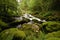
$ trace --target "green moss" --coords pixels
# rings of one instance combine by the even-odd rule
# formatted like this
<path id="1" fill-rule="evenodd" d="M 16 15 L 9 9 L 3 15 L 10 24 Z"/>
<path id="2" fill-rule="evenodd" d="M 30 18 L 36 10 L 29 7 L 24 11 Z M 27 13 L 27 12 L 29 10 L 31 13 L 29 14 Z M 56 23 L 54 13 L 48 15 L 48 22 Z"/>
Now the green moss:
<path id="1" fill-rule="evenodd" d="M 24 39 L 25 35 L 25 33 L 24 32 L 19 30 L 16 28 L 12 28 L 5 30 L 0 33 L 0 40 L 12 40 L 13 39 L 18 40 L 15 38 L 19 38 L 19 40 Z"/>
<path id="2" fill-rule="evenodd" d="M 26 34 L 26 40 L 39 40 L 40 33 L 39 26 L 35 23 L 33 24 L 24 24 L 22 25 L 22 29 Z"/>
<path id="3" fill-rule="evenodd" d="M 54 22 L 48 21 L 50 22 L 46 22 L 42 24 L 43 31 L 45 28 L 45 31 L 52 32 L 52 31 L 56 31 L 60 30 L 60 23 L 58 22 L 56 22 L 52 21 Z"/>
<path id="4" fill-rule="evenodd" d="M 45 40 L 60 40 L 60 38 L 52 37 L 47 39 Z"/>
<path id="5" fill-rule="evenodd" d="M 22 27 L 23 30 L 28 30 L 35 31 L 33 32 L 39 31 L 39 26 L 35 24 L 23 24 Z"/>
<path id="6" fill-rule="evenodd" d="M 21 40 L 25 39 L 26 36 L 24 32 L 22 31 L 16 31 L 16 35 L 15 33 L 13 40 L 17 40 L 17 39 Z"/>
<path id="7" fill-rule="evenodd" d="M 32 25 L 30 24 L 24 24 L 21 26 L 25 29 L 28 29 L 32 27 Z"/>
<path id="8" fill-rule="evenodd" d="M 60 31 L 55 32 L 49 33 L 45 36 L 46 39 L 53 40 L 59 40 L 60 38 Z"/>
<path id="9" fill-rule="evenodd" d="M 26 36 L 24 32 L 19 30 L 18 32 L 17 30 L 15 35 L 16 37 L 20 37 L 24 38 Z"/>

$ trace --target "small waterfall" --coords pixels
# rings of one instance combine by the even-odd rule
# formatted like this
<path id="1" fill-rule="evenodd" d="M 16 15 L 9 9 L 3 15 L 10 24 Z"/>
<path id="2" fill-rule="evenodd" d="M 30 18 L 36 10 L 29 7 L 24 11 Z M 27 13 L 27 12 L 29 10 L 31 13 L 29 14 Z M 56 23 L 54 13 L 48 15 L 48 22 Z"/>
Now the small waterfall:
<path id="1" fill-rule="evenodd" d="M 46 22 L 46 20 L 42 20 L 31 15 L 26 13 L 26 14 L 23 15 L 23 17 L 27 18 L 25 19 L 34 20 L 35 18 L 35 20 L 43 22 Z"/>
<path id="2" fill-rule="evenodd" d="M 23 14 L 23 15 L 19 17 L 15 17 L 16 20 L 20 20 L 21 21 L 25 18 L 30 20 L 31 21 L 26 24 L 33 24 L 33 20 L 37 20 L 39 22 L 46 22 L 46 20 L 42 20 L 31 15 L 26 13 L 27 14 Z M 16 27 L 21 27 L 21 25 L 19 25 Z"/>

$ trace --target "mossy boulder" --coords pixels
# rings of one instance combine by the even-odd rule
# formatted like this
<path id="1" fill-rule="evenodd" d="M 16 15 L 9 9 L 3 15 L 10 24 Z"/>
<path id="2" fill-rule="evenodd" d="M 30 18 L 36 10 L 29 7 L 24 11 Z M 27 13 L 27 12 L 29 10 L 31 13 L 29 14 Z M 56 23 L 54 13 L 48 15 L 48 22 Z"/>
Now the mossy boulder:
<path id="1" fill-rule="evenodd" d="M 17 40 L 18 37 L 18 40 L 22 40 L 26 37 L 24 32 L 19 30 L 16 28 L 9 28 L 11 29 L 7 29 L 1 32 L 0 35 L 0 40 Z"/>
<path id="2" fill-rule="evenodd" d="M 49 33 L 44 37 L 48 40 L 60 40 L 60 31 L 55 32 Z"/>
<path id="3" fill-rule="evenodd" d="M 21 30 L 23 30 L 26 34 L 26 40 L 39 40 L 40 34 L 40 30 L 38 29 L 40 29 L 38 25 L 35 23 L 33 24 L 23 24 Z"/>
<path id="4" fill-rule="evenodd" d="M 60 38 L 52 37 L 47 39 L 45 40 L 60 40 Z"/>
<path id="5" fill-rule="evenodd" d="M 60 23 L 58 22 L 56 22 L 52 21 L 54 22 L 50 21 L 48 22 L 42 23 L 42 30 L 44 30 L 46 32 L 51 32 L 60 30 Z"/>
<path id="6" fill-rule="evenodd" d="M 28 30 L 35 31 L 33 32 L 39 31 L 39 26 L 35 24 L 23 24 L 22 27 L 23 30 Z"/>
<path id="7" fill-rule="evenodd" d="M 25 34 L 23 31 L 20 31 L 16 32 L 16 34 L 14 36 L 13 40 L 25 40 L 26 35 Z"/>

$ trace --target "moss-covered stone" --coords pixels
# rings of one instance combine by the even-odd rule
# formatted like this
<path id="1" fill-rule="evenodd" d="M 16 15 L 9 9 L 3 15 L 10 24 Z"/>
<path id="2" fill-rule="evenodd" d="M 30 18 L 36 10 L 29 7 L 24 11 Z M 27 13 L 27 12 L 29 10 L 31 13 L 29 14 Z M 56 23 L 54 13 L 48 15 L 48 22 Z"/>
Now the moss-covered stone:
<path id="1" fill-rule="evenodd" d="M 60 30 L 60 23 L 58 22 L 56 22 L 52 21 L 54 22 L 48 21 L 50 22 L 46 22 L 42 24 L 42 30 L 44 30 L 46 32 L 51 32 Z"/>
<path id="2" fill-rule="evenodd" d="M 33 24 L 23 24 L 21 29 L 26 33 L 26 40 L 39 40 L 41 35 L 39 34 L 41 34 L 39 29 L 40 29 L 38 25 L 35 23 Z"/>
<path id="3" fill-rule="evenodd" d="M 24 40 L 26 36 L 24 32 L 22 31 L 16 31 L 16 35 L 15 33 L 13 40 L 18 40 L 16 39 L 20 40 Z"/>
<path id="4" fill-rule="evenodd" d="M 60 40 L 60 38 L 52 37 L 47 39 L 45 40 Z"/>
<path id="5" fill-rule="evenodd" d="M 35 24 L 23 24 L 22 27 L 23 30 L 30 30 L 35 32 L 39 31 L 39 26 Z"/>
<path id="6" fill-rule="evenodd" d="M 11 28 L 6 30 L 5 30 L 0 33 L 0 40 L 13 40 L 11 39 L 16 40 L 17 40 L 18 37 L 19 39 L 20 40 L 21 40 L 25 38 L 25 33 L 24 32 L 19 30 L 16 28 Z"/>
<path id="7" fill-rule="evenodd" d="M 60 31 L 55 32 L 49 33 L 44 37 L 48 40 L 60 40 Z"/>

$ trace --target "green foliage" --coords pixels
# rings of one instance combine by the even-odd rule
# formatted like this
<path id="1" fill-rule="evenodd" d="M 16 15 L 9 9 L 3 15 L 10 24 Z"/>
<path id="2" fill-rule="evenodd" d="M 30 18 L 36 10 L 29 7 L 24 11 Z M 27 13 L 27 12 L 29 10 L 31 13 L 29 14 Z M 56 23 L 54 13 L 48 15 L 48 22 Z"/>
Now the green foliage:
<path id="1" fill-rule="evenodd" d="M 1 19 L 5 22 L 10 22 L 14 20 L 12 17 L 12 16 L 16 16 L 17 14 L 17 7 L 18 5 L 16 0 L 8 0 L 10 1 L 6 0 L 1 0 L 0 3 L 0 19 Z"/>
<path id="2" fill-rule="evenodd" d="M 47 11 L 49 6 L 50 6 L 53 1 L 51 0 L 28 0 L 30 1 L 26 0 L 22 0 L 21 5 L 21 7 L 25 7 L 25 8 L 35 12 L 35 11 L 38 12 L 43 11 Z"/>
<path id="3" fill-rule="evenodd" d="M 0 0 L 0 40 L 60 40 L 60 30 L 59 32 L 60 28 L 60 11 L 59 13 L 60 9 L 60 5 L 59 7 L 60 3 L 60 0 L 23 0 L 19 3 L 18 4 L 17 0 L 8 0 L 10 1 L 6 0 Z M 41 19 L 44 19 L 48 21 L 41 24 L 38 23 L 41 23 L 35 20 L 32 20 L 36 23 L 32 24 L 26 24 L 28 23 L 23 24 L 21 28 L 17 29 L 19 28 L 14 28 L 17 27 L 12 25 L 16 25 L 20 23 L 29 22 L 30 20 L 23 18 L 23 20 L 15 20 L 14 17 L 16 16 L 17 17 L 22 15 L 23 14 L 26 13 L 31 13 L 32 15 Z M 3 30 L 4 29 L 6 30 Z"/>
<path id="4" fill-rule="evenodd" d="M 54 22 L 48 21 L 50 22 L 46 22 L 42 24 L 42 26 L 43 30 L 49 32 L 56 31 L 60 30 L 60 23 L 58 22 L 56 22 L 52 21 Z"/>
<path id="5" fill-rule="evenodd" d="M 60 16 L 57 15 L 53 12 L 60 10 L 59 6 L 60 8 L 59 4 L 60 6 L 60 1 L 58 0 L 22 0 L 20 7 L 21 6 L 20 8 L 26 11 L 30 11 L 31 14 L 37 17 L 41 19 L 44 19 L 52 21 L 59 21 L 60 20 Z M 60 13 L 59 12 L 59 14 L 60 14 Z M 37 15 L 38 15 L 39 16 L 37 16 Z"/>
<path id="6" fill-rule="evenodd" d="M 16 0 L 12 0 L 8 1 L 9 0 L 2 0 L 4 1 L 0 1 L 1 2 L 3 3 L 0 3 L 0 7 L 1 5 L 0 10 L 1 8 L 0 13 L 3 13 L 0 15 L 2 15 L 6 14 L 4 15 L 9 14 L 10 16 L 15 14 L 17 10 L 17 1 Z"/>
<path id="7" fill-rule="evenodd" d="M 1 20 L 0 21 L 0 27 L 7 27 L 9 25 L 6 23 Z"/>
<path id="8" fill-rule="evenodd" d="M 5 30 L 0 33 L 0 40 L 13 40 L 11 39 L 15 40 L 13 39 L 17 40 L 18 37 L 19 39 L 20 40 L 21 40 L 25 38 L 25 33 L 24 32 L 19 30 L 16 28 L 13 28 Z"/>
<path id="9" fill-rule="evenodd" d="M 36 12 L 40 13 L 41 11 L 44 12 L 53 10 L 54 8 L 55 10 L 58 9 L 58 8 L 55 9 L 55 5 L 53 8 L 52 10 L 52 7 L 52 6 L 59 3 L 60 2 L 59 0 L 28 0 L 30 1 L 26 0 L 22 0 L 21 5 L 20 3 L 21 9 L 25 10 L 29 11 L 28 10 L 33 12 L 36 13 Z M 58 5 L 56 6 L 60 7 Z M 51 9 L 50 10 L 50 8 L 51 8 Z M 59 5 L 60 5 L 60 4 L 59 4 Z"/>
<path id="10" fill-rule="evenodd" d="M 4 22 L 1 20 L 0 21 L 0 31 L 1 31 L 9 26 L 8 25 L 8 24 Z"/>
<path id="11" fill-rule="evenodd" d="M 59 11 L 49 11 L 45 13 L 40 13 L 40 17 L 41 19 L 43 15 L 43 18 L 47 20 L 48 22 L 48 20 L 51 21 L 59 21 L 60 19 L 60 15 L 59 17 L 60 13 Z"/>
<path id="12" fill-rule="evenodd" d="M 49 10 L 52 11 L 60 11 L 60 5 L 59 7 L 60 3 L 60 0 L 53 0 L 53 3 L 50 5 Z"/>

